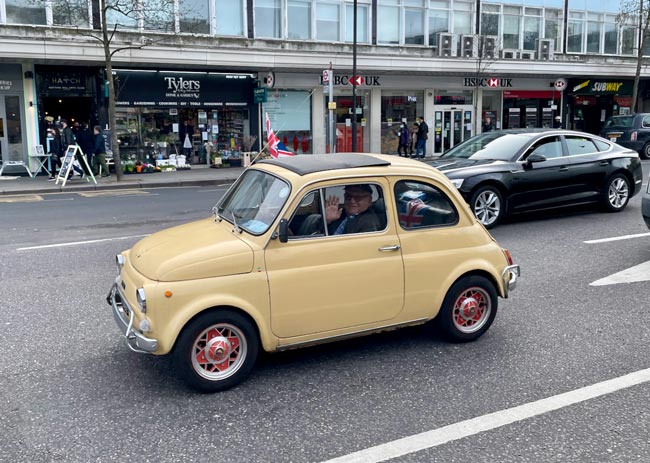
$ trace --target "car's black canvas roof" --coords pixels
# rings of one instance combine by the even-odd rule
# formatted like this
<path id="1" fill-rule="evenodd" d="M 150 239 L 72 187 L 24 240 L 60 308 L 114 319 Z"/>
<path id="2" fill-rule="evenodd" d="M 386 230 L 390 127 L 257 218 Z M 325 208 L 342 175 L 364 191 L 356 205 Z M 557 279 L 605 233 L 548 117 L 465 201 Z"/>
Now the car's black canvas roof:
<path id="1" fill-rule="evenodd" d="M 278 165 L 299 175 L 304 175 L 322 171 L 373 166 L 389 166 L 390 162 L 368 155 L 352 153 L 339 153 L 337 154 L 300 155 L 289 157 L 283 157 L 275 159 L 268 159 L 257 161 L 260 163 Z"/>

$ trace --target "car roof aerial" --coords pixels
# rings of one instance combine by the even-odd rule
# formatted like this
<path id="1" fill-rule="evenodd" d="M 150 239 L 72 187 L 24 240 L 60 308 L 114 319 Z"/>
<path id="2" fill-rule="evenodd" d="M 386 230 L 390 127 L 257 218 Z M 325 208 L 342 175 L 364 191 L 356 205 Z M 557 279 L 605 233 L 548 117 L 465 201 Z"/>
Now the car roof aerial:
<path id="1" fill-rule="evenodd" d="M 301 155 L 262 160 L 257 162 L 263 164 L 270 164 L 279 166 L 291 171 L 301 176 L 317 172 L 342 169 L 366 167 L 389 166 L 391 162 L 369 155 L 354 153 L 338 153 L 336 154 L 325 154 Z"/>

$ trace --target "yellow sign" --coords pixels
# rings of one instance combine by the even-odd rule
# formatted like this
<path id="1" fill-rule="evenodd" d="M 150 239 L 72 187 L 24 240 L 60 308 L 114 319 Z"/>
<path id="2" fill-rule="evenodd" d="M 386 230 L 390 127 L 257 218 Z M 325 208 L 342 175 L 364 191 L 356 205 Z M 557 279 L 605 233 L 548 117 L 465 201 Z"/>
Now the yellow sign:
<path id="1" fill-rule="evenodd" d="M 336 110 L 336 102 L 328 102 L 328 110 Z"/>

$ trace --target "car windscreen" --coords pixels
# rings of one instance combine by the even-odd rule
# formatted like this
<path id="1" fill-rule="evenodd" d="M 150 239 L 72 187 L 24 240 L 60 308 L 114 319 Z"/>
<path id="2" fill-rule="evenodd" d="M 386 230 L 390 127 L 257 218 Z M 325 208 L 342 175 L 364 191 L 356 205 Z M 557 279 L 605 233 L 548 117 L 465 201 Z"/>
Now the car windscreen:
<path id="1" fill-rule="evenodd" d="M 615 127 L 632 127 L 633 123 L 634 116 L 615 116 L 608 118 L 605 123 L 604 128 Z"/>
<path id="2" fill-rule="evenodd" d="M 534 134 L 516 133 L 505 133 L 497 131 L 481 134 L 466 140 L 448 151 L 441 156 L 443 158 L 462 158 L 500 160 L 511 160 L 515 155 L 525 144 L 529 142 Z"/>
<path id="3" fill-rule="evenodd" d="M 237 227 L 255 235 L 264 234 L 275 220 L 290 194 L 290 186 L 288 182 L 265 172 L 254 169 L 248 169 L 241 175 L 233 186 L 216 207 L 217 214 Z"/>

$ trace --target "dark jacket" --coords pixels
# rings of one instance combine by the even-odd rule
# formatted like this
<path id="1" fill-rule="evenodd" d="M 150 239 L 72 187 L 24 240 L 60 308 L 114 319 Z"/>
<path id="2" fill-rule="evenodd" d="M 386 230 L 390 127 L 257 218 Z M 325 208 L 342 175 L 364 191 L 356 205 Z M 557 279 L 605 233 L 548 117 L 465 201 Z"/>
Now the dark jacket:
<path id="1" fill-rule="evenodd" d="M 410 137 L 410 133 L 408 128 L 405 123 L 400 126 L 399 133 L 399 144 L 402 145 L 408 145 Z"/>
<path id="2" fill-rule="evenodd" d="M 77 138 L 77 142 L 81 149 L 84 154 L 90 154 L 94 152 L 94 141 L 93 134 L 91 130 L 87 128 L 82 128 L 78 131 Z"/>
<path id="3" fill-rule="evenodd" d="M 65 127 L 61 132 L 61 137 L 62 151 L 66 151 L 69 145 L 73 145 L 76 143 L 75 138 L 70 127 Z"/>
<path id="4" fill-rule="evenodd" d="M 61 156 L 62 148 L 61 140 L 61 136 L 59 130 L 55 128 L 54 131 L 54 135 L 50 142 L 50 154 L 55 155 L 57 158 Z"/>
<path id="5" fill-rule="evenodd" d="M 369 209 L 356 216 L 350 217 L 345 226 L 343 234 L 356 233 L 364 233 L 382 230 L 383 228 L 375 212 L 370 209 Z M 340 224 L 346 217 L 345 211 L 344 211 L 339 219 L 332 222 L 328 226 L 328 232 L 330 235 L 334 234 Z"/>
<path id="6" fill-rule="evenodd" d="M 100 133 L 101 134 L 94 135 L 94 146 L 93 153 L 97 155 L 98 154 L 105 154 L 106 152 L 105 140 L 104 135 Z"/>
<path id="7" fill-rule="evenodd" d="M 428 138 L 428 130 L 429 132 L 428 126 L 425 121 L 423 121 L 419 124 L 418 128 L 417 137 L 418 141 L 421 140 L 427 140 Z"/>

